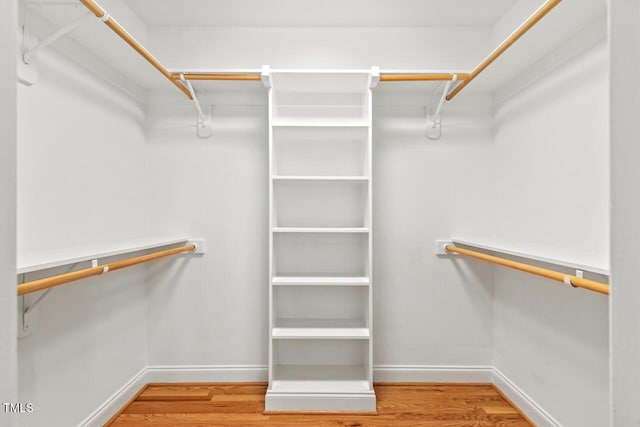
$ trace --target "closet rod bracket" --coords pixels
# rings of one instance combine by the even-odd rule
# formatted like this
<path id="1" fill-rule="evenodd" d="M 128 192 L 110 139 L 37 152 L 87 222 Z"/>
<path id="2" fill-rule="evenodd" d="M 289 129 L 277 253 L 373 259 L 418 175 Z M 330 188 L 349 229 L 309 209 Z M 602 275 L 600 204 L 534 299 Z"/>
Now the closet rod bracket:
<path id="1" fill-rule="evenodd" d="M 441 126 L 441 117 L 442 109 L 446 100 L 446 97 L 452 84 L 458 80 L 457 74 L 453 74 L 451 80 L 446 81 L 441 97 L 434 112 L 432 116 L 427 115 L 427 126 L 425 135 L 429 139 L 434 140 L 438 140 L 441 136 L 442 131 Z"/>
<path id="2" fill-rule="evenodd" d="M 30 64 L 32 61 L 35 54 L 39 51 L 75 29 L 91 16 L 93 16 L 90 12 L 86 12 L 74 21 L 56 31 L 44 39 L 40 41 L 34 46 L 30 48 L 25 47 L 22 58 L 25 64 Z"/>
<path id="3" fill-rule="evenodd" d="M 447 246 L 452 245 L 455 243 L 451 240 L 436 240 L 435 245 L 435 254 L 438 256 L 455 256 L 456 254 L 449 252 L 446 248 Z"/>
<path id="4" fill-rule="evenodd" d="M 27 307 L 26 304 L 26 295 L 19 296 L 18 305 L 18 338 L 23 338 L 31 334 L 35 330 L 38 319 L 38 312 L 37 307 L 50 293 L 51 289 L 47 289 L 39 295 L 37 299 Z"/>
<path id="5" fill-rule="evenodd" d="M 377 66 L 372 66 L 371 68 L 369 80 L 369 88 L 371 89 L 375 89 L 380 81 L 380 68 Z"/>
<path id="6" fill-rule="evenodd" d="M 271 75 L 271 73 L 270 66 L 266 65 L 263 65 L 261 71 L 260 78 L 262 82 L 266 89 L 268 89 L 272 88 Z"/>
<path id="7" fill-rule="evenodd" d="M 205 139 L 211 137 L 213 133 L 212 123 L 210 117 L 206 117 L 203 111 L 200 103 L 190 81 L 185 78 L 183 73 L 180 73 L 180 82 L 187 88 L 197 112 L 198 116 L 196 125 L 197 127 L 197 134 L 199 138 Z"/>

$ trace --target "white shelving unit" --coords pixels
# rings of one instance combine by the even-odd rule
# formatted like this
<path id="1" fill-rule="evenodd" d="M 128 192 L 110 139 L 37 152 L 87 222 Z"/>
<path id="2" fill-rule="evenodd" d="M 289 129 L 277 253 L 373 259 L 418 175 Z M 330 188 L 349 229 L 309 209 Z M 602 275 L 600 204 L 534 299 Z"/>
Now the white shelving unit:
<path id="1" fill-rule="evenodd" d="M 370 77 L 369 72 L 308 72 L 281 71 L 272 73 L 269 96 L 270 208 L 270 297 L 269 384 L 265 406 L 266 411 L 376 411 L 376 399 L 372 381 L 372 288 L 371 270 L 372 256 L 371 185 L 372 119 Z"/>

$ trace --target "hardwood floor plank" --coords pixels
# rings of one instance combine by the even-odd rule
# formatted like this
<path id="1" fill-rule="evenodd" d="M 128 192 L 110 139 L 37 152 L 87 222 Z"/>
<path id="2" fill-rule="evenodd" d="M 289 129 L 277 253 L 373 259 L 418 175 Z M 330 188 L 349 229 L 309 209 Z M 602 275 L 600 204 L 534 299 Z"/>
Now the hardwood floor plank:
<path id="1" fill-rule="evenodd" d="M 146 386 L 134 401 L 130 402 L 113 421 L 112 426 L 182 426 L 186 427 L 207 426 L 252 427 L 267 426 L 290 427 L 310 426 L 327 427 L 528 427 L 533 425 L 491 385 L 483 384 L 375 384 L 378 415 L 338 414 L 264 414 L 264 396 L 267 386 L 263 383 L 227 383 L 223 384 L 209 383 L 198 384 L 190 383 L 185 385 L 175 384 L 154 384 Z"/>
<path id="2" fill-rule="evenodd" d="M 138 397 L 137 401 L 210 401 L 212 392 L 206 388 L 201 390 L 167 390 L 147 389 Z"/>

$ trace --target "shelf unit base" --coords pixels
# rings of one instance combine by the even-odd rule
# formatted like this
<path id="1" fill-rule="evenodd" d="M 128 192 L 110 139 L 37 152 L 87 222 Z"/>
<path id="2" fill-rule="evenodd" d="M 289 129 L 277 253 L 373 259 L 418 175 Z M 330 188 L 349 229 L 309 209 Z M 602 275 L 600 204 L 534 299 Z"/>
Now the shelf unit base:
<path id="1" fill-rule="evenodd" d="M 265 405 L 265 412 L 281 412 L 285 411 L 308 412 L 318 411 L 327 412 L 376 412 L 376 397 L 373 390 L 360 392 L 348 393 L 323 393 L 281 392 L 274 390 L 268 390 L 266 394 Z"/>

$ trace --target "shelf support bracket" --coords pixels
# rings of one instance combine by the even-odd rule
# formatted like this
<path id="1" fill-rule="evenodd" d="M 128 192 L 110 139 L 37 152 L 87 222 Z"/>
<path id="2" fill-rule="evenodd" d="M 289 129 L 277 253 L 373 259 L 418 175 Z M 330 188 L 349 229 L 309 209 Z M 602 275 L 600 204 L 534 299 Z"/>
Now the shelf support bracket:
<path id="1" fill-rule="evenodd" d="M 441 126 L 441 114 L 443 106 L 450 88 L 453 83 L 457 81 L 457 74 L 453 74 L 452 79 L 447 81 L 438 104 L 434 112 L 433 116 L 427 115 L 427 122 L 426 137 L 431 140 L 436 140 L 440 139 L 442 131 Z"/>
<path id="2" fill-rule="evenodd" d="M 86 12 L 80 17 L 66 26 L 61 28 L 38 43 L 34 46 L 30 48 L 25 48 L 22 58 L 25 64 L 29 64 L 32 60 L 34 55 L 40 50 L 44 48 L 65 35 L 72 31 L 84 22 L 88 18 L 92 16 L 91 12 Z"/>
<path id="3" fill-rule="evenodd" d="M 369 88 L 374 90 L 377 86 L 380 80 L 380 70 L 378 66 L 372 66 L 371 69 L 369 80 Z"/>
<path id="4" fill-rule="evenodd" d="M 211 120 L 207 119 L 204 114 L 199 101 L 197 97 L 190 81 L 185 79 L 183 72 L 180 75 L 180 81 L 185 85 L 189 92 L 191 96 L 193 102 L 198 114 L 197 125 L 197 133 L 198 137 L 205 139 L 211 137 L 213 132 Z"/>
<path id="5" fill-rule="evenodd" d="M 35 301 L 26 308 L 26 296 L 22 294 L 19 298 L 18 311 L 18 338 L 23 338 L 31 334 L 35 329 L 38 318 L 38 312 L 37 307 L 49 294 L 52 289 L 50 288 L 41 293 Z M 24 273 L 19 281 L 22 283 L 24 282 Z"/>
<path id="6" fill-rule="evenodd" d="M 260 77 L 261 80 L 266 89 L 270 89 L 272 88 L 271 75 L 270 67 L 267 65 L 263 65 Z"/>

